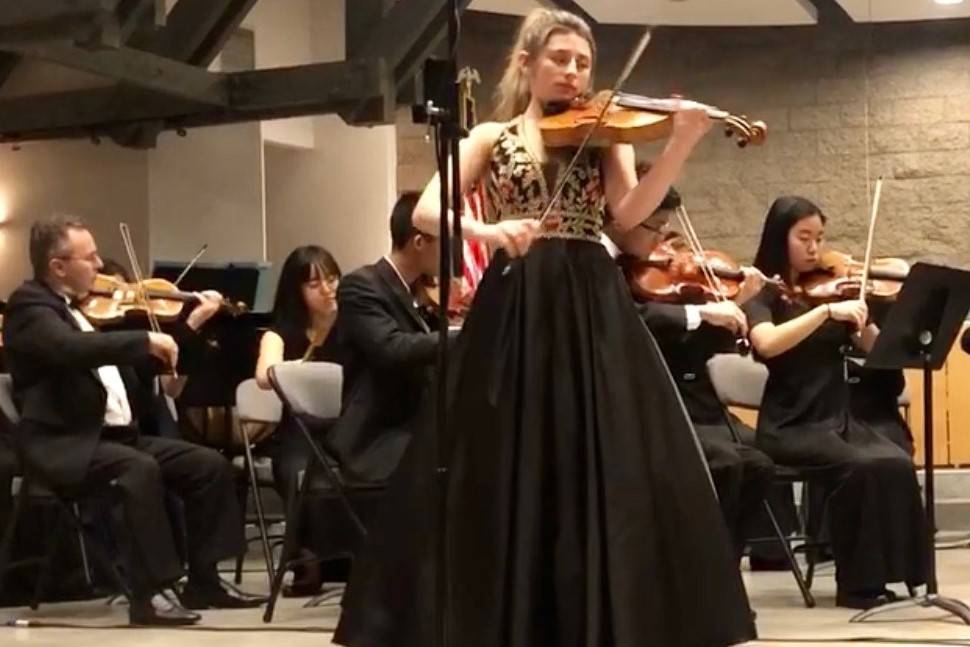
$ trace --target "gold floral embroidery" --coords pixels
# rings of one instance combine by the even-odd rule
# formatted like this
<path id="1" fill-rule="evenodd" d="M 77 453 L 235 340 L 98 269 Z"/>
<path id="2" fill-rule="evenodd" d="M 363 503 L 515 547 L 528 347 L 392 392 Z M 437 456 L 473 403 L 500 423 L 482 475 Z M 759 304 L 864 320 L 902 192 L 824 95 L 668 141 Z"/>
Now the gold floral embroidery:
<path id="1" fill-rule="evenodd" d="M 514 219 L 538 218 L 544 210 L 553 187 L 547 187 L 543 170 L 528 151 L 518 134 L 515 124 L 504 129 L 493 149 L 487 185 L 488 203 L 487 215 L 490 222 Z M 546 233 L 544 237 L 563 238 L 599 241 L 602 228 L 605 203 L 598 151 L 591 149 L 586 151 L 570 173 L 555 211 L 560 216 L 558 228 Z"/>

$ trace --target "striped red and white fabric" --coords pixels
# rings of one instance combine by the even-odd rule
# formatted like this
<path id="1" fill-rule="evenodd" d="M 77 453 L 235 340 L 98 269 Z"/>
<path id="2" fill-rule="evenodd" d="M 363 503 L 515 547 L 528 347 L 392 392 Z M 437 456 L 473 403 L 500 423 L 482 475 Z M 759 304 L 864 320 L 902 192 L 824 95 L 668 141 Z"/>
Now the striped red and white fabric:
<path id="1" fill-rule="evenodd" d="M 489 253 L 487 247 L 484 243 L 463 238 L 463 254 L 464 268 L 462 282 L 462 299 L 465 303 L 470 301 L 489 263 Z M 483 222 L 485 218 L 485 202 L 486 198 L 483 185 L 478 185 L 465 195 L 464 206 L 465 216 Z"/>

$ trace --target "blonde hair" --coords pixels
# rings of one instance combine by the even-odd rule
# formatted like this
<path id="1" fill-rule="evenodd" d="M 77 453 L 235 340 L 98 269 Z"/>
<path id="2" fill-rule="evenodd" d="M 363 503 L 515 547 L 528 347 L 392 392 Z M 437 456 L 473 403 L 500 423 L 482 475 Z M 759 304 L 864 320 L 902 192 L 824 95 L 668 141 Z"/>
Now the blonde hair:
<path id="1" fill-rule="evenodd" d="M 528 80 L 518 62 L 519 52 L 524 51 L 534 60 L 553 34 L 574 33 L 585 39 L 589 43 L 595 65 L 596 45 L 589 25 L 581 18 L 567 11 L 540 8 L 534 10 L 525 17 L 519 29 L 515 43 L 510 52 L 505 70 L 495 92 L 494 101 L 496 106 L 493 118 L 498 121 L 508 121 L 525 111 L 531 98 Z"/>

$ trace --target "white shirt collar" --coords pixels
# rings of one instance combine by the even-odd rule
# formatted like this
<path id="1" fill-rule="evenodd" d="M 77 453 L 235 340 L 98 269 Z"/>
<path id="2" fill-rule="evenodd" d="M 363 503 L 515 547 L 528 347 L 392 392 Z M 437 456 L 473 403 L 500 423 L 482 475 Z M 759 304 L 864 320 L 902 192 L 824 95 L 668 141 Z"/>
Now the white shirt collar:
<path id="1" fill-rule="evenodd" d="M 404 278 L 402 274 L 389 255 L 385 255 L 384 258 L 391 266 L 395 273 L 398 277 L 408 293 L 411 293 L 411 287 Z"/>

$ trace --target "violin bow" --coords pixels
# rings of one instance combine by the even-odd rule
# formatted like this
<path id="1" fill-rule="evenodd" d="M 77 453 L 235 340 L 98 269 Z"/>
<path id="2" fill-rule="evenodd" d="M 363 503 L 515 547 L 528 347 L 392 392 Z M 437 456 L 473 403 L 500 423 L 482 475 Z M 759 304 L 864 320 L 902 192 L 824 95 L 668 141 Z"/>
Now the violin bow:
<path id="1" fill-rule="evenodd" d="M 883 182 L 884 180 L 883 176 L 879 176 L 876 182 L 869 225 L 862 277 L 860 288 L 860 299 L 865 300 L 869 281 L 869 277 L 872 258 L 872 252 L 874 237 L 875 226 L 877 219 Z"/>
<path id="2" fill-rule="evenodd" d="M 135 249 L 129 226 L 124 222 L 120 222 L 119 227 L 132 272 L 132 276 L 135 282 L 137 297 L 144 305 L 151 330 L 157 333 L 161 333 L 161 327 L 155 314 L 151 307 L 140 266 Z M 176 367 L 172 366 L 171 368 L 173 377 L 178 377 Z"/>
<path id="3" fill-rule="evenodd" d="M 698 262 L 706 279 L 714 294 L 717 302 L 725 302 L 729 300 L 725 294 L 721 280 L 716 275 L 708 260 L 704 249 L 688 215 L 686 208 L 681 204 L 675 211 L 689 245 L 694 253 L 698 258 Z M 735 341 L 738 352 L 742 355 L 750 354 L 751 344 L 742 334 L 737 334 Z"/>
<path id="4" fill-rule="evenodd" d="M 642 37 L 637 44 L 612 89 L 608 99 L 604 104 L 594 124 L 590 127 L 558 181 L 555 190 L 550 198 L 549 202 L 539 218 L 541 224 L 546 221 L 562 194 L 569 176 L 592 137 L 597 128 L 602 124 L 611 105 L 642 56 L 651 39 L 652 33 L 652 28 L 647 26 Z"/>
<path id="5" fill-rule="evenodd" d="M 208 249 L 208 244 L 206 243 L 201 246 L 198 252 L 190 261 L 174 281 L 173 283 L 177 288 L 180 283 L 201 257 Z"/>
<path id="6" fill-rule="evenodd" d="M 695 255 L 703 274 L 718 302 L 726 301 L 727 297 L 724 293 L 722 284 L 710 265 L 703 247 L 684 206 L 680 204 L 675 211 L 679 223 L 690 248 Z"/>

